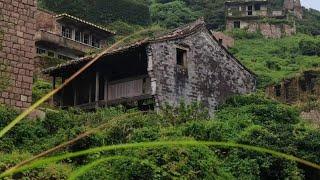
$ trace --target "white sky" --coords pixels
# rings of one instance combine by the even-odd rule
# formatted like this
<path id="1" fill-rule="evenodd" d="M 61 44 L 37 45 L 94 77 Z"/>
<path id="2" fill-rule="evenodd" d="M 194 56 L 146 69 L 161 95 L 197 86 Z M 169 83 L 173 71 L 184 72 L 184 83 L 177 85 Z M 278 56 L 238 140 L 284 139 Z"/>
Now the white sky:
<path id="1" fill-rule="evenodd" d="M 320 11 L 320 0 L 301 0 L 302 6 L 304 6 L 308 8 L 311 8 L 316 9 Z"/>

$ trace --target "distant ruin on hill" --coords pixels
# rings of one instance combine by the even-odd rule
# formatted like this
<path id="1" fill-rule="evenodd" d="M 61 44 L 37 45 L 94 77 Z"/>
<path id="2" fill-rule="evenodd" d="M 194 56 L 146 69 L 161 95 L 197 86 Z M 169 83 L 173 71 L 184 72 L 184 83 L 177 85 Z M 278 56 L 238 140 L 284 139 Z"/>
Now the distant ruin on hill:
<path id="1" fill-rule="evenodd" d="M 253 32 L 260 31 L 262 35 L 268 38 L 279 38 L 283 36 L 288 36 L 292 35 L 296 33 L 295 19 L 302 19 L 303 13 L 301 4 L 299 0 L 284 0 L 283 5 L 279 7 L 273 5 L 272 1 L 268 0 L 233 0 L 231 1 L 226 1 L 225 5 L 226 15 L 226 27 L 227 31 L 235 29 L 244 29 L 249 32 Z"/>

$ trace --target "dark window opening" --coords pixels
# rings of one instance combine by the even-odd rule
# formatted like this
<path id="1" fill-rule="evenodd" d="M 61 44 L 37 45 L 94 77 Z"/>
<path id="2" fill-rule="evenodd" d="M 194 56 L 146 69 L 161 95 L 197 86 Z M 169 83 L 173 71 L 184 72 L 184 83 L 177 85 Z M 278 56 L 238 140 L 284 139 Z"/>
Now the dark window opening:
<path id="1" fill-rule="evenodd" d="M 240 28 L 240 21 L 234 21 L 234 28 Z"/>
<path id="2" fill-rule="evenodd" d="M 253 6 L 251 5 L 249 6 L 248 7 L 248 11 L 247 12 L 249 16 L 253 14 L 252 10 L 253 8 Z"/>
<path id="3" fill-rule="evenodd" d="M 70 28 L 63 26 L 62 27 L 62 36 L 63 36 L 67 38 L 71 38 L 71 34 L 72 30 Z"/>
<path id="4" fill-rule="evenodd" d="M 83 39 L 83 43 L 88 44 L 89 44 L 89 35 L 88 34 L 84 34 Z"/>
<path id="5" fill-rule="evenodd" d="M 73 59 L 64 55 L 59 54 L 58 57 L 58 59 L 66 60 L 70 60 Z"/>
<path id="6" fill-rule="evenodd" d="M 80 31 L 76 31 L 75 34 L 75 40 L 79 42 L 83 41 L 82 40 L 81 36 L 81 32 Z"/>
<path id="7" fill-rule="evenodd" d="M 260 11 L 261 9 L 261 5 L 259 4 L 255 4 L 254 8 L 256 11 Z"/>
<path id="8" fill-rule="evenodd" d="M 182 49 L 177 48 L 177 58 L 176 56 L 177 61 L 177 65 L 179 65 L 185 67 L 186 67 L 186 61 L 187 55 L 187 51 Z"/>
<path id="9" fill-rule="evenodd" d="M 280 97 L 281 95 L 281 85 L 277 85 L 276 87 L 275 85 L 275 91 L 276 97 Z"/>
<path id="10" fill-rule="evenodd" d="M 51 51 L 48 51 L 48 56 L 50 57 L 54 57 L 55 55 L 55 53 Z"/>
<path id="11" fill-rule="evenodd" d="M 37 48 L 37 54 L 41 54 L 39 55 L 43 54 L 46 54 L 46 50 L 45 49 Z"/>
<path id="12" fill-rule="evenodd" d="M 92 46 L 99 48 L 100 48 L 100 42 L 96 37 L 92 36 Z"/>

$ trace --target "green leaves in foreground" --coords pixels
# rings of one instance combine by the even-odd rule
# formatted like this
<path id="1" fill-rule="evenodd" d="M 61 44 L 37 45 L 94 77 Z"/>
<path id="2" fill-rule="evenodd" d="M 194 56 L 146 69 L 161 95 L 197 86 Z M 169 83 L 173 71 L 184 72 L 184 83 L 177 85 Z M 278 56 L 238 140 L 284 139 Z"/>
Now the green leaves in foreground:
<path id="1" fill-rule="evenodd" d="M 47 165 L 47 164 L 58 161 L 70 158 L 97 153 L 105 151 L 118 150 L 132 149 L 139 148 L 151 148 L 167 146 L 171 147 L 174 146 L 215 146 L 229 148 L 239 148 L 257 152 L 270 154 L 277 157 L 283 158 L 288 160 L 295 161 L 310 167 L 320 170 L 320 165 L 289 155 L 279 152 L 264 148 L 246 145 L 229 142 L 216 142 L 202 141 L 204 142 L 196 141 L 161 141 L 157 142 L 141 143 L 126 144 L 107 146 L 95 148 L 77 152 L 69 153 L 57 156 L 41 159 L 20 168 L 16 169 L 11 169 L 1 174 L 0 178 L 6 177 L 18 172 L 20 172 L 34 168 Z M 82 173 L 86 170 L 81 169 Z"/>

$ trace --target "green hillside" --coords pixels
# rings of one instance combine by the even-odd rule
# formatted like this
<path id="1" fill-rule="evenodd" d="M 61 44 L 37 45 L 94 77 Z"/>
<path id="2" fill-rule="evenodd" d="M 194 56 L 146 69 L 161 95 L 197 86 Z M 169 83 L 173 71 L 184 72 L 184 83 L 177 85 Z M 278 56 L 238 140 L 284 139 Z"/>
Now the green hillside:
<path id="1" fill-rule="evenodd" d="M 263 87 L 269 84 L 277 82 L 311 68 L 320 68 L 320 58 L 319 54 L 320 50 L 320 37 L 316 37 L 304 34 L 298 34 L 294 36 L 281 38 L 282 39 L 266 39 L 260 36 L 248 36 L 248 33 L 241 31 L 232 33 L 236 37 L 235 46 L 231 50 L 237 58 L 258 75 L 259 81 L 259 87 Z"/>

